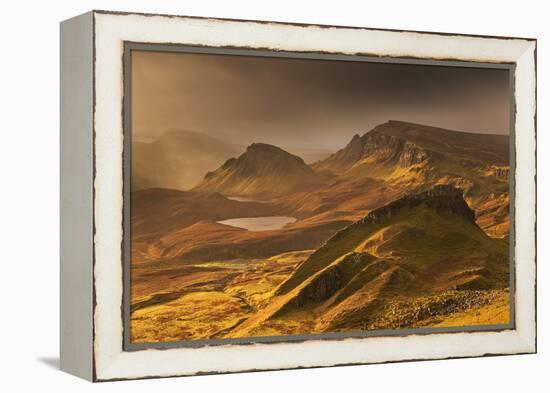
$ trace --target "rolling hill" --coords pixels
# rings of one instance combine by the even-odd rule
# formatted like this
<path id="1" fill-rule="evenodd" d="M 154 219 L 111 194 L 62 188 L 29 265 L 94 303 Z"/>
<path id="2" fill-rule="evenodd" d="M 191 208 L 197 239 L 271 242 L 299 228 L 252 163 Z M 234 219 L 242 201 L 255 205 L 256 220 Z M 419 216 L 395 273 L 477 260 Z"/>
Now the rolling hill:
<path id="1" fill-rule="evenodd" d="M 264 334 L 268 331 L 283 329 L 290 319 L 296 325 L 302 320 L 315 323 L 314 331 L 330 331 L 367 329 L 378 326 L 389 328 L 411 326 L 444 311 L 445 307 L 460 309 L 460 301 L 449 300 L 450 294 L 455 293 L 464 303 L 482 301 L 479 297 L 496 295 L 492 291 L 503 291 L 508 285 L 508 251 L 506 242 L 488 237 L 475 223 L 474 214 L 462 197 L 462 191 L 451 186 L 441 185 L 422 193 L 407 196 L 374 210 L 362 219 L 339 231 L 322 246 L 314 252 L 283 282 L 274 291 L 274 295 L 265 308 L 241 324 L 234 332 L 235 336 Z M 432 314 L 425 310 L 417 315 L 410 315 L 406 308 L 421 309 L 427 304 L 434 307 Z M 400 316 L 392 319 L 389 311 Z"/>
<path id="2" fill-rule="evenodd" d="M 183 191 L 158 188 L 153 188 L 132 192 L 132 211 L 133 216 L 131 225 L 133 262 L 135 264 L 170 256 L 179 256 L 186 248 L 187 243 L 197 245 L 199 239 L 204 239 L 204 231 L 211 235 L 206 238 L 213 242 L 212 232 L 208 225 L 216 226 L 215 221 L 231 218 L 236 216 L 245 217 L 253 217 L 271 215 L 276 211 L 273 206 L 261 203 L 237 201 L 231 200 L 218 193 L 191 191 Z M 221 239 L 226 238 L 226 231 L 216 233 Z M 193 226 L 194 230 L 183 231 L 187 228 Z M 190 233 L 187 237 L 183 233 Z"/>
<path id="3" fill-rule="evenodd" d="M 249 146 L 241 156 L 227 160 L 221 167 L 214 171 L 207 173 L 203 180 L 193 190 L 217 192 L 230 196 L 250 197 L 264 199 L 290 194 L 315 188 L 322 184 L 323 178 L 314 171 L 300 158 L 272 145 L 260 143 L 254 143 Z"/>

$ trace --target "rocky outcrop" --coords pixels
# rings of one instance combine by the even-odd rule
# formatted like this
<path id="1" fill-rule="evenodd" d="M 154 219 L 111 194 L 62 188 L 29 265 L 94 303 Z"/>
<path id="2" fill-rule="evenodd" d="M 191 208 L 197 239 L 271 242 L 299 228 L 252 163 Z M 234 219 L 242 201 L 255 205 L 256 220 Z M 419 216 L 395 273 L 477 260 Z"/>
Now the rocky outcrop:
<path id="1" fill-rule="evenodd" d="M 400 121 L 391 120 L 377 126 L 361 136 L 355 135 L 347 146 L 325 159 L 312 165 L 315 170 L 330 172 L 339 175 L 349 170 L 355 165 L 365 161 L 407 167 L 435 159 L 452 160 L 465 167 L 478 167 L 480 163 L 487 162 L 498 165 L 506 165 L 508 161 L 508 141 L 506 135 L 493 135 L 468 133 L 448 130 L 440 128 Z"/>
<path id="2" fill-rule="evenodd" d="M 388 135 L 376 129 L 364 135 L 364 144 L 361 159 L 372 158 L 379 162 L 384 162 L 395 163 L 402 167 L 406 167 L 426 161 L 434 154 L 430 151 L 414 143 L 401 138 L 396 137 L 392 135 Z"/>
<path id="3" fill-rule="evenodd" d="M 366 326 L 367 329 L 397 329 L 414 327 L 420 321 L 452 314 L 462 312 L 466 310 L 476 309 L 494 303 L 497 298 L 507 294 L 505 290 L 495 290 L 487 291 L 479 290 L 459 291 L 451 290 L 435 295 L 418 297 L 412 300 L 399 300 L 387 303 L 384 307 L 381 313 L 383 317 L 374 323 Z"/>
<path id="4" fill-rule="evenodd" d="M 493 177 L 499 180 L 503 180 L 507 181 L 509 179 L 510 169 L 509 167 L 494 167 L 493 172 L 492 170 L 493 176 Z"/>
<path id="5" fill-rule="evenodd" d="M 406 142 L 399 156 L 398 162 L 401 167 L 406 167 L 421 163 L 428 160 L 433 154 L 426 150 L 410 142 Z"/>
<path id="6" fill-rule="evenodd" d="M 402 167 L 408 167 L 425 161 L 436 155 L 436 154 L 408 140 L 385 133 L 383 128 L 378 127 L 362 136 L 355 135 L 345 148 L 340 150 L 326 159 L 313 165 L 313 168 L 318 171 L 326 171 L 339 174 L 344 172 L 360 161 L 366 159 L 388 164 L 395 164 Z"/>
<path id="7" fill-rule="evenodd" d="M 342 173 L 353 166 L 357 162 L 362 158 L 363 150 L 365 144 L 364 139 L 357 134 L 355 134 L 349 143 L 342 149 L 333 154 L 324 160 L 312 164 L 312 168 L 319 172 L 327 172 L 335 174 L 339 174 Z"/>
<path id="8" fill-rule="evenodd" d="M 288 305 L 294 307 L 300 307 L 312 303 L 319 303 L 328 299 L 332 296 L 352 279 L 357 272 L 373 261 L 374 257 L 366 252 L 361 253 L 353 252 L 344 257 L 336 263 L 328 267 L 315 276 L 305 285 Z"/>
<path id="9" fill-rule="evenodd" d="M 451 185 L 435 185 L 432 189 L 416 194 L 406 195 L 399 199 L 372 211 L 362 219 L 337 233 L 334 237 L 341 236 L 353 226 L 379 223 L 386 219 L 390 219 L 400 211 L 405 208 L 413 208 L 423 204 L 439 212 L 455 214 L 475 225 L 475 213 L 464 200 L 462 190 Z"/>

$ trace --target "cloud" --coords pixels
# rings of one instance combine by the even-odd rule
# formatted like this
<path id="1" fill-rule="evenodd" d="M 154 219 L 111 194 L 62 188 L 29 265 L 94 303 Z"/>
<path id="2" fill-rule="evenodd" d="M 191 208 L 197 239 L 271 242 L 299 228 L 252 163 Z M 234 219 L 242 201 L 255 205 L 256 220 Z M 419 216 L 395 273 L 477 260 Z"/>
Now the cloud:
<path id="1" fill-rule="evenodd" d="M 304 60 L 298 59 L 137 51 L 132 54 L 132 120 L 133 134 L 136 139 L 155 139 L 168 129 L 177 128 L 196 131 L 246 144 L 257 141 L 287 146 L 298 146 L 316 148 L 331 148 L 343 146 L 353 134 L 366 132 L 376 125 L 392 118 L 470 132 L 507 134 L 509 130 L 509 76 L 506 70 L 339 61 Z"/>

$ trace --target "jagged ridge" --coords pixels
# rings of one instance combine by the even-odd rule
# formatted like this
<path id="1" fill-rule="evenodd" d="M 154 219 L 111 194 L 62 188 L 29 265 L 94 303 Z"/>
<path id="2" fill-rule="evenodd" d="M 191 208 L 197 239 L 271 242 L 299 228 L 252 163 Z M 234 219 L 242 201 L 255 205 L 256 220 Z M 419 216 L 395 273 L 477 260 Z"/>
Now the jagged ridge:
<path id="1" fill-rule="evenodd" d="M 497 165 L 508 165 L 508 138 L 504 135 L 478 134 L 454 131 L 402 121 L 391 120 L 375 127 L 361 136 L 355 134 L 347 146 L 325 159 L 312 165 L 315 170 L 330 172 L 336 174 L 342 174 L 364 160 L 368 160 L 405 167 L 424 162 L 434 158 L 448 158 L 456 157 L 466 161 L 491 163 Z"/>
<path id="2" fill-rule="evenodd" d="M 329 239 L 306 260 L 289 279 L 276 290 L 278 294 L 286 293 L 301 282 L 311 274 L 322 269 L 338 257 L 355 248 L 364 239 L 363 229 L 366 231 L 390 219 L 405 209 L 413 209 L 422 205 L 438 213 L 444 213 L 453 214 L 479 230 L 475 222 L 475 215 L 464 200 L 460 189 L 447 185 L 438 185 L 430 190 L 413 195 L 408 195 L 370 212 L 366 216 L 338 232 Z"/>
<path id="3" fill-rule="evenodd" d="M 431 189 L 417 194 L 409 194 L 393 202 L 372 211 L 359 221 L 362 224 L 373 223 L 377 223 L 386 218 L 391 218 L 395 213 L 403 208 L 413 208 L 423 203 L 439 212 L 453 213 L 465 219 L 475 225 L 475 213 L 464 200 L 462 190 L 451 185 L 437 185 Z"/>

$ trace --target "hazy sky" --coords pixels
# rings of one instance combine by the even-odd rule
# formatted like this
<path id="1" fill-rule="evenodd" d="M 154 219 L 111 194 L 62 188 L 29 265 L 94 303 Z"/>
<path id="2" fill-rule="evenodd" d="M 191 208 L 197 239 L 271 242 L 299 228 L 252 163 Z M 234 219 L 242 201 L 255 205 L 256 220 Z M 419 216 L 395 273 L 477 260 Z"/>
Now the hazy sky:
<path id="1" fill-rule="evenodd" d="M 196 131 L 237 143 L 265 142 L 282 146 L 331 150 L 344 146 L 355 133 L 363 134 L 375 126 L 390 119 L 408 121 L 468 132 L 509 134 L 509 86 L 508 71 L 454 67 L 403 65 L 359 62 L 306 60 L 236 56 L 134 51 L 132 56 L 132 123 L 133 137 L 137 140 L 154 140 L 168 129 L 175 128 Z"/>

